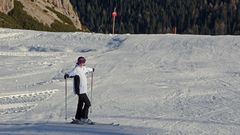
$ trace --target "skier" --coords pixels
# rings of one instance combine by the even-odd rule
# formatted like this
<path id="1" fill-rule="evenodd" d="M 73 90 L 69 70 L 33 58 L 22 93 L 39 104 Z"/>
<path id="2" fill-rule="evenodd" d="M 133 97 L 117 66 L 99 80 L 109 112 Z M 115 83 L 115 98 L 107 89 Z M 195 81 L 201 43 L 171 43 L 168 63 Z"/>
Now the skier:
<path id="1" fill-rule="evenodd" d="M 88 118 L 89 108 L 91 105 L 91 103 L 87 95 L 87 79 L 86 74 L 92 72 L 94 72 L 95 69 L 94 68 L 90 68 L 85 66 L 86 60 L 85 58 L 81 56 L 81 57 L 78 58 L 76 65 L 73 69 L 73 70 L 68 73 L 64 75 L 64 79 L 69 78 L 74 78 L 73 81 L 73 83 L 74 93 L 78 95 L 78 102 L 77 109 L 75 117 L 75 120 L 72 121 L 75 123 L 82 123 L 93 124 L 93 122 Z"/>

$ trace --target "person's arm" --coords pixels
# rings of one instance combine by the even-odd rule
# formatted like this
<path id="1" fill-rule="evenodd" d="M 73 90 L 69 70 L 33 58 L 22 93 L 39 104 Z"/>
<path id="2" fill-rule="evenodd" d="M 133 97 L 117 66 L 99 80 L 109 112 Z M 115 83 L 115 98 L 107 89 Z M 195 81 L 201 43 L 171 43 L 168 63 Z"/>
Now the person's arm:
<path id="1" fill-rule="evenodd" d="M 95 70 L 95 68 L 92 68 L 86 67 L 87 73 L 94 72 Z"/>
<path id="2" fill-rule="evenodd" d="M 69 78 L 73 78 L 76 74 L 76 66 L 73 70 L 68 73 L 65 73 L 64 78 L 64 79 Z"/>

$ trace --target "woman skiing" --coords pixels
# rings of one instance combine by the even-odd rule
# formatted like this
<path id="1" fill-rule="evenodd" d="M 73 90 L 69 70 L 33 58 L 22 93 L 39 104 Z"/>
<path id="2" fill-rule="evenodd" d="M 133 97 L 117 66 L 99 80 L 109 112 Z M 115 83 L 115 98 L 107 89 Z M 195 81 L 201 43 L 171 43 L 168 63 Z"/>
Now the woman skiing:
<path id="1" fill-rule="evenodd" d="M 77 109 L 75 117 L 75 120 L 73 120 L 73 123 L 79 123 L 81 122 L 89 124 L 93 124 L 93 122 L 88 118 L 89 108 L 91 105 L 91 103 L 87 95 L 87 79 L 86 74 L 92 72 L 94 72 L 94 68 L 90 68 L 85 66 L 86 60 L 85 58 L 81 56 L 81 57 L 78 58 L 76 65 L 73 69 L 73 70 L 68 73 L 64 75 L 64 79 L 69 78 L 74 78 L 73 81 L 73 87 L 74 93 L 78 95 L 78 102 Z"/>

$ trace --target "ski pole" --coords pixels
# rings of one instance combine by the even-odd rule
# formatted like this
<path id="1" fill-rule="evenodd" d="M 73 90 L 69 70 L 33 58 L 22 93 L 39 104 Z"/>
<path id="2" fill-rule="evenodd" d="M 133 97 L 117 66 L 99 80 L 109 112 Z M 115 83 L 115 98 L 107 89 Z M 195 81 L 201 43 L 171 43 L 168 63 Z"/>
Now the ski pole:
<path id="1" fill-rule="evenodd" d="M 91 101 L 93 104 L 93 72 L 91 72 Z M 90 109 L 90 113 L 92 113 L 92 106 Z"/>
<path id="2" fill-rule="evenodd" d="M 67 77 L 65 80 L 65 120 L 67 120 Z"/>

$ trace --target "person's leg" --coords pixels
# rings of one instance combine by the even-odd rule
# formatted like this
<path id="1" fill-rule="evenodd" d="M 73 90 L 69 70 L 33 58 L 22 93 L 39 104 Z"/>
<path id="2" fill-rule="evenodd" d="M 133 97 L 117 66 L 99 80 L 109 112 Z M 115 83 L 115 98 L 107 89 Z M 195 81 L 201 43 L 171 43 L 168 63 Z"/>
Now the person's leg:
<path id="1" fill-rule="evenodd" d="M 83 105 L 83 101 L 80 95 L 79 96 L 80 89 L 79 85 L 80 87 L 80 78 L 77 74 L 75 77 L 74 75 L 74 90 L 76 95 L 77 93 L 78 97 L 78 102 L 77 109 L 75 117 L 75 119 L 81 120 L 79 119 L 82 118 L 82 114 L 83 116 L 82 111 Z"/>
<path id="2" fill-rule="evenodd" d="M 83 117 L 84 119 L 88 119 L 89 108 L 91 105 L 89 98 L 88 99 L 87 94 L 81 94 L 81 96 L 83 100 L 84 104 L 83 111 Z"/>
<path id="3" fill-rule="evenodd" d="M 77 109 L 75 117 L 75 119 L 80 120 L 82 117 L 83 119 L 83 100 L 82 100 L 80 95 L 78 95 L 78 102 Z"/>

